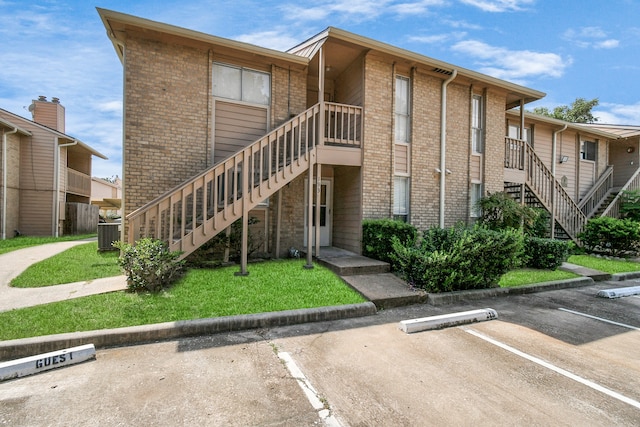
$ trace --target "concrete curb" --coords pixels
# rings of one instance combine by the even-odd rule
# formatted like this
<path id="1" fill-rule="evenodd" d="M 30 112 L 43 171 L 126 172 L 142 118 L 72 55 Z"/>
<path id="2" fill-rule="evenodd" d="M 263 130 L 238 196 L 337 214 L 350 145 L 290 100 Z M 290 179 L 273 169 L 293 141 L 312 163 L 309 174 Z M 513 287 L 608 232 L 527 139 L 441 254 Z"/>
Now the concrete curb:
<path id="1" fill-rule="evenodd" d="M 368 316 L 377 313 L 375 305 L 371 302 L 357 304 L 254 314 L 163 323 L 104 330 L 60 334 L 5 341 L 0 342 L 0 361 L 8 360 L 88 344 L 94 344 L 96 348 L 138 344 L 149 342 L 195 336 L 260 328 L 264 328 Z"/>
<path id="2" fill-rule="evenodd" d="M 481 299 L 489 297 L 526 294 L 553 290 L 573 288 L 587 286 L 594 284 L 594 280 L 589 277 L 579 277 L 579 278 L 560 280 L 533 284 L 511 288 L 494 288 L 475 290 L 458 291 L 445 293 L 428 293 L 427 303 L 436 306 L 451 304 L 465 301 Z"/>
<path id="3" fill-rule="evenodd" d="M 640 278 L 640 272 L 628 272 L 624 273 L 617 273 L 613 274 L 610 280 L 615 281 L 622 281 Z"/>

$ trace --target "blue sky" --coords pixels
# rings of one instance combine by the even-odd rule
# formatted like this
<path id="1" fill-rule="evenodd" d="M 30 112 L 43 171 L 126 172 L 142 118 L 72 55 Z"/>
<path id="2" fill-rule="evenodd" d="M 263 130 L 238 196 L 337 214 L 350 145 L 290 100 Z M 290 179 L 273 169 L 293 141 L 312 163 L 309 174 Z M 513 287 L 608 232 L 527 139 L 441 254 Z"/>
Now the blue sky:
<path id="1" fill-rule="evenodd" d="M 66 131 L 108 156 L 109 160 L 94 159 L 93 175 L 101 177 L 121 176 L 122 67 L 94 7 L 99 7 L 279 50 L 286 50 L 329 26 L 333 26 L 451 63 L 545 92 L 546 98 L 527 107 L 568 105 L 579 97 L 601 100 L 594 112 L 600 123 L 640 125 L 640 1 L 636 0 L 388 0 L 212 0 L 186 0 L 176 1 L 128 0 L 89 2 L 85 0 L 47 1 L 0 0 L 0 47 L 0 107 L 30 119 L 27 106 L 40 95 L 59 98 L 66 109 Z"/>

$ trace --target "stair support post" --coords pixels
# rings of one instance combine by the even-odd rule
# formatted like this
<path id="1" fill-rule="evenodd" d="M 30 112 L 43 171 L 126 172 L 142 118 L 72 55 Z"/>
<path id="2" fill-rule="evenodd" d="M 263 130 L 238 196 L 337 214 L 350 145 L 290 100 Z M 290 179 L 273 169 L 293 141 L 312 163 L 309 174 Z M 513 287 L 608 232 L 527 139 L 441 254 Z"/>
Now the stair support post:
<path id="1" fill-rule="evenodd" d="M 242 168 L 242 225 L 241 248 L 241 260 L 240 271 L 234 274 L 237 276 L 246 276 L 250 273 L 247 271 L 248 251 L 248 222 L 249 208 L 248 210 L 249 202 L 249 158 L 248 151 L 246 148 L 243 153 Z"/>
<path id="2" fill-rule="evenodd" d="M 314 196 L 315 198 L 315 225 L 314 223 L 315 231 L 315 252 L 317 259 L 320 255 L 320 220 L 321 218 L 320 213 L 321 205 L 320 207 L 321 183 L 321 169 L 322 165 L 320 163 L 316 163 L 316 191 Z"/>
<path id="3" fill-rule="evenodd" d="M 314 163 L 310 157 L 308 173 L 308 177 L 307 182 L 308 188 L 307 195 L 308 193 L 307 202 L 307 234 L 306 263 L 304 266 L 305 269 L 313 269 L 312 255 L 313 245 L 313 224 L 314 226 L 313 217 L 313 183 L 314 185 L 313 176 Z"/>

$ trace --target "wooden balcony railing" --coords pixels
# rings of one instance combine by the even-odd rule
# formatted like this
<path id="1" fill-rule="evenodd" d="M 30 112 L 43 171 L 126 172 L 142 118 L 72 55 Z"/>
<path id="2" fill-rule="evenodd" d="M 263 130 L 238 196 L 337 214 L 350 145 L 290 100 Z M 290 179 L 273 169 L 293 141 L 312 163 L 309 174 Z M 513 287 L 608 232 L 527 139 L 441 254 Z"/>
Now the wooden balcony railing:
<path id="1" fill-rule="evenodd" d="M 91 196 L 91 177 L 88 175 L 67 167 L 67 181 L 66 192 L 71 193 L 82 196 L 89 197 Z"/>

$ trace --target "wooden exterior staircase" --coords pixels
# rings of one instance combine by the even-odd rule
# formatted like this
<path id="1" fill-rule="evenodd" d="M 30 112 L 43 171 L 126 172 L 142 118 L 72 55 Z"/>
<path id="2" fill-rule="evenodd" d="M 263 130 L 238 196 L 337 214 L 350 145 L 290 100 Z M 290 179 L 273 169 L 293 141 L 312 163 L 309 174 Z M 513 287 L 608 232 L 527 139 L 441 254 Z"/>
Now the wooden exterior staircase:
<path id="1" fill-rule="evenodd" d="M 556 224 L 571 240 L 578 241 L 578 235 L 583 229 L 587 221 L 605 201 L 612 190 L 613 180 L 613 167 L 610 166 L 580 202 L 576 204 L 560 183 L 542 161 L 531 146 L 525 141 L 506 137 L 505 144 L 505 181 L 524 184 L 524 194 L 520 196 L 532 199 L 527 204 L 535 204 L 546 209 L 551 215 L 554 231 Z M 508 183 L 505 188 L 509 187 Z"/>
<path id="2" fill-rule="evenodd" d="M 231 156 L 174 188 L 128 215 L 128 242 L 132 243 L 141 238 L 150 237 L 167 242 L 170 250 L 182 252 L 183 259 L 240 218 L 247 219 L 249 211 L 268 198 L 314 165 L 318 147 L 326 143 L 359 148 L 361 143 L 362 108 L 354 106 L 323 102 L 315 105 Z"/>

